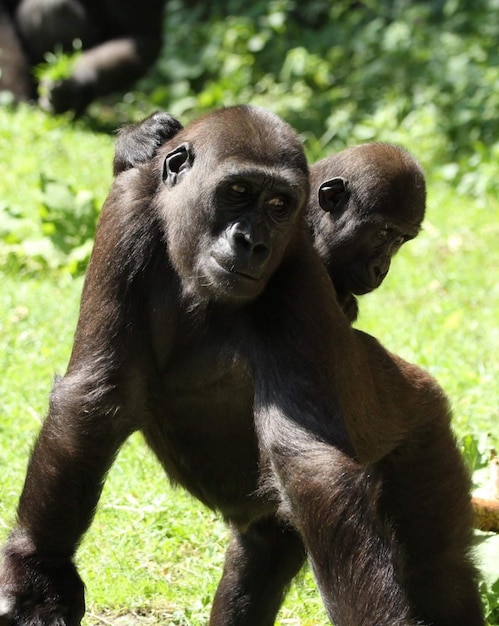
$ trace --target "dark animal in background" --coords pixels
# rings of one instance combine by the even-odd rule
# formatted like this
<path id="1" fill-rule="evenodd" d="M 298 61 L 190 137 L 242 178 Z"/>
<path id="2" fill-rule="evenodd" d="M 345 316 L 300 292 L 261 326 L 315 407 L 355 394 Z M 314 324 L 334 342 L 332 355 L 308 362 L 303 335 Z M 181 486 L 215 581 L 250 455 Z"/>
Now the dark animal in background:
<path id="1" fill-rule="evenodd" d="M 113 92 L 126 90 L 145 74 L 158 57 L 162 45 L 163 11 L 164 0 L 148 0 L 142 4 L 131 0 L 103 0 L 99 2 L 92 0 L 0 0 L 0 90 L 11 91 L 18 100 L 37 99 L 37 86 L 32 73 L 33 67 L 44 61 L 45 54 L 60 48 L 67 52 L 72 52 L 75 38 L 82 42 L 83 52 L 68 78 L 48 86 L 48 106 L 57 113 L 72 110 L 79 114 L 95 99 Z"/>
<path id="2" fill-rule="evenodd" d="M 419 165 L 408 151 L 392 144 L 368 143 L 349 148 L 313 164 L 310 169 L 311 193 L 307 210 L 307 215 L 317 250 L 327 267 L 336 289 L 340 303 L 352 323 L 358 316 L 358 307 L 355 295 L 362 295 L 379 287 L 389 271 L 391 258 L 405 242 L 415 237 L 419 231 L 425 214 L 426 190 L 424 175 Z"/>
<path id="3" fill-rule="evenodd" d="M 483 626 L 473 565 L 469 556 L 471 521 L 468 478 L 451 436 L 446 399 L 430 378 L 387 352 L 374 339 L 353 329 L 339 307 L 327 271 L 313 246 L 304 213 L 308 189 L 308 169 L 297 135 L 278 118 L 257 108 L 237 107 L 220 111 L 194 122 L 160 147 L 155 158 L 131 168 L 132 128 L 121 134 L 117 145 L 126 152 L 115 159 L 116 178 L 103 210 L 82 297 L 80 317 L 68 370 L 54 385 L 48 414 L 32 454 L 18 510 L 18 524 L 7 542 L 0 571 L 0 604 L 4 622 L 28 626 L 78 624 L 84 611 L 83 585 L 73 564 L 74 553 L 92 518 L 104 477 L 123 441 L 135 430 L 140 430 L 170 476 L 208 506 L 220 511 L 231 526 L 231 539 L 210 619 L 211 626 L 272 626 L 286 589 L 308 555 L 329 616 L 336 626 L 416 626 L 423 619 L 434 626 Z M 170 117 L 162 127 L 167 133 L 175 124 Z"/>

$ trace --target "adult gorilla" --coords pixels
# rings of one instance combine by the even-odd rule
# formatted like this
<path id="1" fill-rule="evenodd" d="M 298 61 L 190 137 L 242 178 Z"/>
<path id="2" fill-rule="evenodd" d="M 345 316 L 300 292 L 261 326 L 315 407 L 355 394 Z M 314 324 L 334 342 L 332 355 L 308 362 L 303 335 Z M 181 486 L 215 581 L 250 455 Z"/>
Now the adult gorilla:
<path id="1" fill-rule="evenodd" d="M 138 4 L 133 0 L 103 0 L 99 2 L 92 0 L 0 0 L 0 90 L 10 90 L 19 101 L 37 98 L 37 86 L 32 74 L 33 67 L 43 61 L 46 53 L 60 48 L 71 53 L 74 39 L 81 40 L 83 51 L 68 78 L 47 85 L 48 100 L 45 104 L 57 113 L 71 110 L 81 114 L 92 100 L 110 93 L 127 89 L 147 71 L 157 58 L 162 44 L 162 20 L 164 0 L 151 0 Z"/>
<path id="2" fill-rule="evenodd" d="M 106 473 L 125 438 L 140 429 L 169 476 L 210 507 L 219 510 L 231 525 L 232 535 L 223 576 L 215 598 L 210 621 L 211 626 L 271 626 L 286 588 L 308 554 L 329 616 L 336 626 L 415 626 L 420 623 L 412 579 L 421 564 L 396 536 L 397 523 L 411 525 L 415 498 L 396 499 L 401 489 L 396 468 L 384 473 L 402 449 L 402 464 L 416 463 L 411 475 L 416 492 L 426 489 L 426 462 L 447 472 L 445 454 L 454 459 L 446 419 L 437 419 L 440 430 L 421 467 L 417 467 L 421 445 L 405 445 L 407 432 L 424 434 L 432 421 L 405 397 L 411 375 L 374 340 L 353 330 L 338 305 L 328 275 L 312 244 L 304 217 L 309 177 L 303 151 L 295 133 L 276 116 L 246 106 L 218 111 L 193 123 L 160 148 L 156 159 L 118 174 L 103 210 L 82 297 L 80 317 L 67 373 L 54 385 L 49 411 L 32 454 L 18 510 L 18 524 L 5 547 L 0 579 L 0 602 L 4 622 L 28 626 L 78 624 L 84 611 L 83 585 L 73 564 L 74 553 L 93 516 Z M 442 603 L 444 613 L 433 624 L 483 625 L 468 553 L 470 526 L 466 477 L 454 472 L 460 488 L 451 488 L 447 502 L 453 504 L 454 535 L 416 543 L 422 549 L 436 547 L 429 579 L 431 606 Z M 446 594 L 436 599 L 435 581 Z M 443 574 L 453 577 L 448 589 Z M 385 490 L 385 476 L 393 478 Z"/>

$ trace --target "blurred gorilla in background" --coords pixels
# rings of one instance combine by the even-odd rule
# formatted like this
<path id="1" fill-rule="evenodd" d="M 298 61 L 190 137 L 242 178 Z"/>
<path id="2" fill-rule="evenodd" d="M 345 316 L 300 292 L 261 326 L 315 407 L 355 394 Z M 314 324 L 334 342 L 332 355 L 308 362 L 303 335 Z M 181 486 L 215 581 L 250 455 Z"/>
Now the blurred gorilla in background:
<path id="1" fill-rule="evenodd" d="M 59 48 L 66 52 L 72 52 L 74 40 L 80 40 L 83 52 L 76 62 L 69 77 L 46 85 L 48 93 L 45 106 L 58 113 L 71 110 L 80 115 L 94 99 L 114 92 L 127 89 L 137 80 L 142 77 L 157 59 L 162 45 L 163 11 L 165 0 L 148 0 L 144 3 L 137 3 L 132 0 L 8 0 L 0 0 L 0 91 L 11 91 L 17 101 L 37 99 L 38 86 L 32 72 L 34 66 L 44 61 L 45 54 Z"/>

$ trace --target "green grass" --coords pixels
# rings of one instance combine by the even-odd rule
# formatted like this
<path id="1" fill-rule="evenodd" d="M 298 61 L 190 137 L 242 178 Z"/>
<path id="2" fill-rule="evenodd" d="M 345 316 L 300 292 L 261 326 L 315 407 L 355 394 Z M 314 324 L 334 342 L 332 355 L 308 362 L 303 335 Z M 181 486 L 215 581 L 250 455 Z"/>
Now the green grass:
<path id="1" fill-rule="evenodd" d="M 421 235 L 401 250 L 382 289 L 362 299 L 358 326 L 377 336 L 388 348 L 432 372 L 449 394 L 454 408 L 456 433 L 461 437 L 472 434 L 481 441 L 482 450 L 499 444 L 499 201 L 495 198 L 474 199 L 454 192 L 458 182 L 435 175 L 426 163 L 429 181 L 428 215 Z M 123 449 L 108 477 L 97 515 L 78 553 L 78 563 L 87 586 L 88 611 L 84 624 L 140 624 L 167 623 L 185 626 L 205 625 L 216 584 L 220 576 L 227 533 L 223 522 L 180 490 L 173 490 L 138 435 L 133 437 Z M 3 470 L 0 491 L 0 540 L 4 539 L 14 520 L 16 502 L 22 486 L 27 457 L 46 410 L 53 374 L 65 372 L 76 322 L 82 281 L 61 270 L 40 272 L 28 266 L 16 273 L 7 265 L 0 275 L 0 398 L 0 466 Z M 50 118 L 38 111 L 23 107 L 15 111 L 0 108 L 0 204 L 26 219 L 26 238 L 37 228 L 40 199 L 40 174 L 65 182 L 79 190 L 88 190 L 102 202 L 111 179 L 112 137 L 94 132 L 82 123 L 71 126 L 65 118 Z M 280 625 L 307 626 L 327 623 L 311 574 L 307 570 L 293 586 L 280 615 Z M 483 570 L 490 582 L 499 578 L 497 538 L 489 538 L 484 545 L 490 562 Z M 492 601 L 498 604 L 498 590 L 490 593 Z"/>

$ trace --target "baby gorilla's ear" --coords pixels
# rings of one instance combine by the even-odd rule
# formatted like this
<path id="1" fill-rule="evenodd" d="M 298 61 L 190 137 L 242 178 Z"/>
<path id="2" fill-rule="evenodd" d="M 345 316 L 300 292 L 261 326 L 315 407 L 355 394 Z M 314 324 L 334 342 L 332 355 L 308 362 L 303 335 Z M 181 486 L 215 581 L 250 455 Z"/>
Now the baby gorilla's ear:
<path id="1" fill-rule="evenodd" d="M 347 202 L 350 195 L 348 181 L 342 177 L 336 177 L 325 182 L 319 187 L 318 196 L 319 204 L 324 211 L 332 213 L 341 210 Z"/>
<path id="2" fill-rule="evenodd" d="M 126 125 L 119 130 L 116 141 L 113 165 L 113 172 L 115 176 L 124 171 L 145 163 L 154 158 L 159 147 L 178 133 L 183 128 L 181 123 L 166 112 L 158 111 L 139 123 Z"/>

